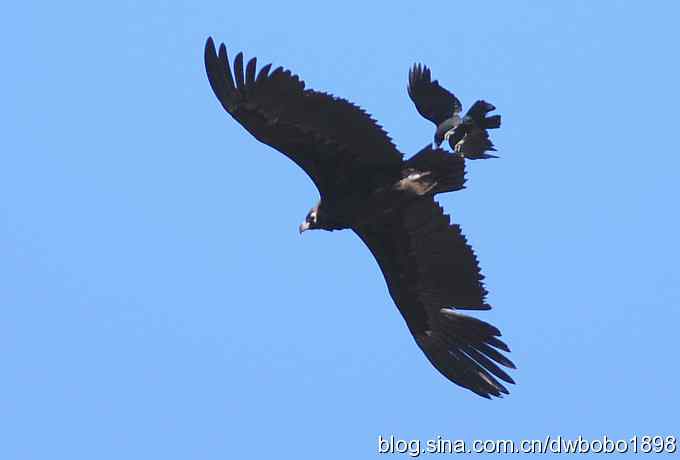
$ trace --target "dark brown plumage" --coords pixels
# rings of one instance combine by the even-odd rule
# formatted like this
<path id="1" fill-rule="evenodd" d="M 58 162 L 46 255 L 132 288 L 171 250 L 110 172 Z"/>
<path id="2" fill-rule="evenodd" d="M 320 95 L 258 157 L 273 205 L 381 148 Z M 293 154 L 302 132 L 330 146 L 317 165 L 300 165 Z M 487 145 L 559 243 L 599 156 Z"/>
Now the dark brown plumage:
<path id="1" fill-rule="evenodd" d="M 306 84 L 289 71 L 267 65 L 257 71 L 254 57 L 245 66 L 241 52 L 235 56 L 232 73 L 224 44 L 217 51 L 210 37 L 205 48 L 206 71 L 213 91 L 227 112 L 257 139 L 280 151 L 305 170 L 320 191 L 321 200 L 308 214 L 300 229 L 354 230 L 376 258 L 386 280 L 390 294 L 419 346 L 433 365 L 448 379 L 484 397 L 499 396 L 508 391 L 499 381 L 514 382 L 498 365 L 514 368 L 514 364 L 498 351 L 509 351 L 496 328 L 480 320 L 460 314 L 459 310 L 484 310 L 490 308 L 485 299 L 486 294 L 476 256 L 457 225 L 453 225 L 433 198 L 435 194 L 458 190 L 464 188 L 464 159 L 428 145 L 410 159 L 405 161 L 384 130 L 364 111 L 346 100 L 304 88 Z"/>
<path id="2" fill-rule="evenodd" d="M 460 114 L 463 105 L 454 94 L 439 84 L 438 80 L 432 80 L 430 68 L 420 64 L 414 64 L 409 73 L 407 91 L 418 112 L 436 126 L 434 137 L 434 144 L 438 147 L 446 140 L 453 150 L 468 159 L 476 159 L 495 158 L 496 156 L 486 152 L 496 150 L 490 139 L 487 129 L 499 128 L 501 123 L 501 115 L 485 116 L 496 108 L 493 105 L 483 100 L 476 101 L 461 119 Z"/>

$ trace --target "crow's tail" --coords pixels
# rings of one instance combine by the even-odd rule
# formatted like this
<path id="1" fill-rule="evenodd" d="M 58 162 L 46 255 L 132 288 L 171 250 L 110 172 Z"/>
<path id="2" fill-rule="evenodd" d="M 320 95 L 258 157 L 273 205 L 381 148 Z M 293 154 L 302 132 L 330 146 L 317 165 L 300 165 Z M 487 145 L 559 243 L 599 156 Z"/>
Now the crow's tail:
<path id="1" fill-rule="evenodd" d="M 455 130 L 452 136 L 449 137 L 449 143 L 452 149 L 469 159 L 498 158 L 485 152 L 496 150 L 487 130 L 492 129 L 499 128 L 501 124 L 501 115 L 485 116 L 491 111 L 495 110 L 495 106 L 483 100 L 479 100 L 472 105 L 464 117 L 463 121 Z"/>
<path id="2" fill-rule="evenodd" d="M 499 128 L 501 124 L 501 115 L 494 115 L 490 117 L 486 117 L 486 114 L 497 109 L 494 105 L 482 100 L 477 100 L 470 108 L 465 115 L 473 120 L 480 128 L 491 129 Z"/>

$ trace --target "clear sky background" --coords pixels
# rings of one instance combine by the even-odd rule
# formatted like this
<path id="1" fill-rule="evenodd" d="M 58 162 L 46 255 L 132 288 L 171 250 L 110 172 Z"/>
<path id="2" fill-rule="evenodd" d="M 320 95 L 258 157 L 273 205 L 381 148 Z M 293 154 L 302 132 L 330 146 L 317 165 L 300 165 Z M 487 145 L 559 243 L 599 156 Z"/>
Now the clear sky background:
<path id="1" fill-rule="evenodd" d="M 379 435 L 407 438 L 518 439 L 560 435 L 584 437 L 680 434 L 678 383 L 678 327 L 680 320 L 678 141 L 678 5 L 674 2 L 449 2 L 320 2 L 14 2 L 3 7 L 0 47 L 3 54 L 0 156 L 0 434 L 1 459 L 374 458 Z M 481 97 L 494 103 L 503 117 L 503 128 L 492 133 L 502 159 L 469 163 L 467 190 L 439 197 L 478 253 L 494 309 L 476 315 L 500 327 L 518 366 L 509 398 L 487 401 L 444 380 L 425 360 L 394 306 L 375 261 L 353 232 L 297 232 L 297 227 L 319 195 L 306 175 L 282 155 L 255 140 L 221 109 L 208 84 L 201 57 L 207 35 L 250 57 L 290 68 L 312 87 L 351 99 L 374 115 L 408 156 L 430 142 L 434 128 L 417 114 L 405 91 L 408 67 L 415 61 L 427 63 L 441 83 L 455 92 L 466 106 Z"/>

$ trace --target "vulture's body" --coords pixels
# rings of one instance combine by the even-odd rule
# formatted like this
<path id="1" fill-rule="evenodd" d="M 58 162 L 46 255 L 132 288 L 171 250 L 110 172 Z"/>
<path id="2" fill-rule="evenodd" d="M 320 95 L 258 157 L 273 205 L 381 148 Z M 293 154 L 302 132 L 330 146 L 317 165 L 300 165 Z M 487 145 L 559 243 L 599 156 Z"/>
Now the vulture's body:
<path id="1" fill-rule="evenodd" d="M 448 379 L 484 397 L 499 396 L 508 390 L 498 381 L 515 382 L 498 366 L 515 367 L 499 350 L 509 351 L 496 328 L 482 321 L 460 314 L 458 310 L 485 310 L 490 308 L 485 299 L 486 293 L 476 257 L 457 225 L 453 225 L 433 198 L 435 194 L 462 189 L 465 181 L 464 160 L 461 156 L 428 146 L 406 161 L 384 130 L 365 112 L 348 101 L 308 89 L 298 77 L 279 67 L 272 71 L 269 64 L 257 71 L 255 58 L 244 64 L 242 53 L 235 55 L 232 72 L 224 44 L 217 51 L 211 38 L 207 40 L 205 51 L 205 65 L 211 87 L 224 108 L 256 138 L 281 152 L 305 170 L 319 190 L 322 199 L 308 214 L 300 229 L 353 230 L 375 256 L 386 281 L 390 294 L 419 346 L 433 365 Z"/>

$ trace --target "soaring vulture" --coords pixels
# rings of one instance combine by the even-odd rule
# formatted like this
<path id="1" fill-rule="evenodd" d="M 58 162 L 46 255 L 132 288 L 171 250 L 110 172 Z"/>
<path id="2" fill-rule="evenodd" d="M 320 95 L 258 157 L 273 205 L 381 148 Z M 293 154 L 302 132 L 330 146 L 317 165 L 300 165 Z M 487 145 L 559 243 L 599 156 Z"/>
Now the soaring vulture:
<path id="1" fill-rule="evenodd" d="M 482 100 L 476 101 L 461 120 L 459 115 L 462 109 L 462 105 L 455 95 L 440 85 L 437 80 L 432 81 L 430 69 L 426 66 L 416 63 L 409 71 L 408 93 L 415 105 L 418 112 L 425 118 L 435 124 L 436 128 L 434 139 L 435 146 L 439 147 L 444 140 L 448 140 L 450 146 L 453 150 L 466 158 L 473 159 L 496 158 L 496 156 L 485 152 L 496 150 L 491 142 L 487 129 L 499 128 L 501 123 L 501 115 L 487 117 L 486 114 L 496 109 L 494 105 Z"/>
<path id="2" fill-rule="evenodd" d="M 457 225 L 453 224 L 434 199 L 435 194 L 463 189 L 465 180 L 464 161 L 462 157 L 428 145 L 410 159 L 405 160 L 384 130 L 364 111 L 346 100 L 305 88 L 305 82 L 281 67 L 271 70 L 271 63 L 258 70 L 255 57 L 244 64 L 242 52 L 236 55 L 231 69 L 224 43 L 217 52 L 212 38 L 208 38 L 205 48 L 205 66 L 211 87 L 225 110 L 257 139 L 286 155 L 308 174 L 320 192 L 320 202 L 309 211 L 299 230 L 318 229 L 330 230 L 352 229 L 374 255 L 385 278 L 390 294 L 418 345 L 435 368 L 451 381 L 483 397 L 500 396 L 509 392 L 499 380 L 515 383 L 500 366 L 514 368 L 514 364 L 498 350 L 510 352 L 497 328 L 478 319 L 461 314 L 459 310 L 487 310 L 486 294 L 476 256 Z"/>

